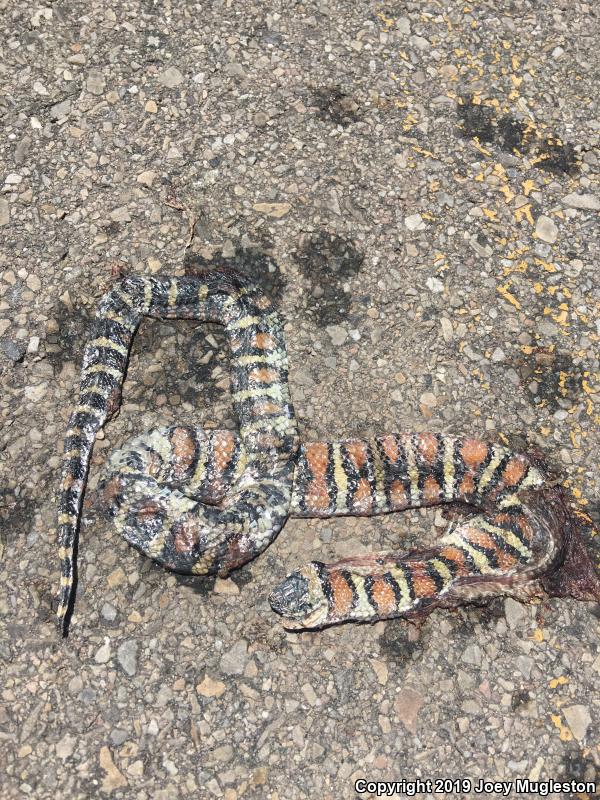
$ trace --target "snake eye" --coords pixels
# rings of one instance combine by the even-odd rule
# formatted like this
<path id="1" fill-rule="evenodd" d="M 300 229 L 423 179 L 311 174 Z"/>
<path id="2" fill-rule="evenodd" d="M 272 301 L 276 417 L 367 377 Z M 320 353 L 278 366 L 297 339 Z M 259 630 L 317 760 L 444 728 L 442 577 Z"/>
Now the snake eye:
<path id="1" fill-rule="evenodd" d="M 273 611 L 282 616 L 289 617 L 302 617 L 312 610 L 309 593 L 309 584 L 305 577 L 299 572 L 294 572 L 287 576 L 279 586 L 275 588 L 269 597 L 269 602 Z"/>

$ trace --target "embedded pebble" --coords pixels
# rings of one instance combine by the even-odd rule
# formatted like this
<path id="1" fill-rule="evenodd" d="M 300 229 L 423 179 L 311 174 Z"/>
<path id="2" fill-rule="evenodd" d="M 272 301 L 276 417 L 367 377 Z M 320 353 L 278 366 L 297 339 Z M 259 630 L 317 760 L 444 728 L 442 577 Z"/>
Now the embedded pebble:
<path id="1" fill-rule="evenodd" d="M 66 733 L 56 745 L 56 753 L 57 757 L 63 760 L 63 761 L 68 758 L 73 754 L 77 741 L 76 737 Z"/>
<path id="2" fill-rule="evenodd" d="M 115 621 L 117 614 L 117 610 L 112 604 L 108 603 L 104 603 L 102 607 L 101 612 L 102 617 L 108 621 Z"/>
<path id="3" fill-rule="evenodd" d="M 507 623 L 512 628 L 517 628 L 528 619 L 528 613 L 526 608 L 520 603 L 512 598 L 508 597 L 504 603 L 504 611 Z"/>
<path id="4" fill-rule="evenodd" d="M 226 686 L 223 682 L 213 679 L 208 675 L 206 675 L 203 680 L 196 687 L 196 691 L 201 695 L 205 697 L 219 697 L 226 690 Z"/>
<path id="5" fill-rule="evenodd" d="M 149 187 L 152 186 L 157 177 L 157 173 L 152 170 L 145 170 L 137 175 L 137 182 L 141 183 Z"/>
<path id="6" fill-rule="evenodd" d="M 558 228 L 552 219 L 542 214 L 538 219 L 536 225 L 535 232 L 538 238 L 550 244 L 556 243 L 558 236 Z"/>
<path id="7" fill-rule="evenodd" d="M 111 646 L 110 642 L 107 637 L 104 644 L 99 648 L 94 655 L 94 659 L 96 663 L 101 664 L 105 664 L 110 660 L 111 656 Z"/>
<path id="8" fill-rule="evenodd" d="M 184 76 L 175 66 L 169 67 L 160 74 L 158 80 L 164 86 L 168 88 L 173 88 L 180 85 L 184 80 Z"/>
<path id="9" fill-rule="evenodd" d="M 119 645 L 117 652 L 117 661 L 126 674 L 133 677 L 136 674 L 138 665 L 138 643 L 134 640 L 129 640 Z"/>
<path id="10" fill-rule="evenodd" d="M 341 346 L 346 342 L 348 334 L 346 329 L 341 326 L 337 325 L 330 325 L 332 326 L 327 326 L 326 330 L 330 337 L 331 341 L 334 346 Z"/>
<path id="11" fill-rule="evenodd" d="M 562 202 L 566 205 L 573 208 L 589 210 L 600 210 L 600 197 L 592 194 L 584 194 L 570 193 L 562 198 Z"/>
<path id="12" fill-rule="evenodd" d="M 582 741 L 586 736 L 587 732 L 592 720 L 588 707 L 582 704 L 578 704 L 563 708 L 562 712 L 573 734 L 577 740 Z"/>
<path id="13" fill-rule="evenodd" d="M 106 84 L 104 74 L 98 70 L 90 70 L 86 79 L 86 90 L 93 95 L 101 96 L 104 92 Z"/>
<path id="14" fill-rule="evenodd" d="M 404 221 L 405 225 L 408 229 L 412 231 L 423 230 L 426 226 L 420 214 L 414 214 L 409 216 L 405 217 Z"/>
<path id="15" fill-rule="evenodd" d="M 241 675 L 248 661 L 248 654 L 247 652 L 248 646 L 246 641 L 242 639 L 232 646 L 228 651 L 224 653 L 220 660 L 220 665 L 221 671 L 227 675 Z"/>

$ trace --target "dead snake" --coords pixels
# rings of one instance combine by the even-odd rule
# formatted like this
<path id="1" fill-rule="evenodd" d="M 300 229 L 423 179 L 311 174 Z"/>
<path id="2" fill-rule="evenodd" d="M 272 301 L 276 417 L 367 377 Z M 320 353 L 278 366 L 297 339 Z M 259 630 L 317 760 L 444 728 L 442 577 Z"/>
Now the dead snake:
<path id="1" fill-rule="evenodd" d="M 98 431 L 118 409 L 132 339 L 142 317 L 181 318 L 218 322 L 225 327 L 231 353 L 231 391 L 240 434 L 179 426 L 149 431 L 112 455 L 100 487 L 101 504 L 121 535 L 132 545 L 168 569 L 189 574 L 223 576 L 259 555 L 276 536 L 288 517 L 370 516 L 443 503 L 460 503 L 471 511 L 430 549 L 396 553 L 372 553 L 327 564 L 316 561 L 290 574 L 271 594 L 270 603 L 289 629 L 314 628 L 348 620 L 374 620 L 402 616 L 424 616 L 438 606 L 451 607 L 503 594 L 525 599 L 542 592 L 600 601 L 600 582 L 579 536 L 579 523 L 563 490 L 551 482 L 539 460 L 478 439 L 431 433 L 399 433 L 374 438 L 300 444 L 288 386 L 288 363 L 281 322 L 270 300 L 239 272 L 221 269 L 189 277 L 128 277 L 118 282 L 101 300 L 83 358 L 79 400 L 68 422 L 61 484 L 58 539 L 61 567 L 58 622 L 65 635 L 74 598 L 76 551 L 80 513 L 93 444 Z"/>

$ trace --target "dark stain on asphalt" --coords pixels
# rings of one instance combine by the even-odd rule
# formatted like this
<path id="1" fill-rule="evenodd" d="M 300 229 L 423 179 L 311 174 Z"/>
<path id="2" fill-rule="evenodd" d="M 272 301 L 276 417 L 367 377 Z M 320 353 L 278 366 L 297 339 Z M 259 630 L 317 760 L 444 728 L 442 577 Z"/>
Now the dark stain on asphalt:
<path id="1" fill-rule="evenodd" d="M 309 291 L 305 297 L 307 312 L 315 316 L 318 324 L 324 326 L 335 324 L 347 317 L 352 301 L 352 292 L 344 289 L 344 285 L 358 274 L 365 258 L 356 248 L 355 243 L 336 234 L 322 230 L 312 235 L 302 238 L 294 257 L 309 285 Z"/>
<path id="2" fill-rule="evenodd" d="M 546 348 L 536 348 L 531 354 L 519 361 L 518 372 L 523 386 L 531 402 L 541 407 L 546 407 L 551 411 L 556 411 L 561 405 L 560 400 L 568 400 L 570 405 L 576 402 L 582 391 L 582 370 L 574 364 L 571 356 L 567 353 L 553 352 Z"/>
<path id="3" fill-rule="evenodd" d="M 544 171 L 557 175 L 573 175 L 579 170 L 574 145 L 568 142 L 563 142 L 558 136 L 552 135 L 541 137 L 525 121 L 515 118 L 510 115 L 497 116 L 491 107 L 477 103 L 467 97 L 462 97 L 457 104 L 457 112 L 459 119 L 459 131 L 463 138 L 477 138 L 481 143 L 493 144 L 509 154 L 520 156 L 531 155 L 533 166 Z"/>
<path id="4" fill-rule="evenodd" d="M 321 87 L 316 89 L 313 93 L 312 101 L 317 110 L 317 117 L 323 121 L 333 123 L 337 125 L 347 126 L 360 118 L 360 109 L 359 105 L 353 97 L 347 94 L 335 85 L 334 87 Z"/>
<path id="5" fill-rule="evenodd" d="M 495 141 L 496 137 L 496 131 L 494 123 L 494 113 L 492 109 L 486 106 L 480 104 L 476 104 L 469 100 L 463 98 L 462 102 L 458 104 L 457 110 L 461 124 L 461 129 L 462 135 L 466 138 L 477 138 L 482 142 L 490 143 Z"/>
<path id="6" fill-rule="evenodd" d="M 536 161 L 536 165 L 538 168 L 556 175 L 574 175 L 578 170 L 578 166 L 574 146 L 570 143 L 565 143 L 556 138 L 549 137 L 537 148 Z"/>
<path id="7" fill-rule="evenodd" d="M 46 335 L 46 356 L 52 366 L 60 370 L 65 363 L 74 361 L 79 366 L 81 362 L 84 347 L 90 332 L 94 313 L 82 306 L 68 311 L 60 311 L 55 316 L 59 332 Z"/>
<path id="8" fill-rule="evenodd" d="M 497 123 L 499 147 L 507 152 L 512 153 L 516 150 L 518 152 L 522 151 L 525 141 L 526 129 L 527 127 L 524 122 L 514 119 L 508 115 L 501 118 Z"/>

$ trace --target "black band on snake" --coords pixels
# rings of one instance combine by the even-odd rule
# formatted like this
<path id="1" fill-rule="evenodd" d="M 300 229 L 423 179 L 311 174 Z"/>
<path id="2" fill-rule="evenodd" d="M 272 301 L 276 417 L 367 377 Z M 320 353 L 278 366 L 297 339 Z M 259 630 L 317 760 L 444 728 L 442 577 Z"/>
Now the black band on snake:
<path id="1" fill-rule="evenodd" d="M 472 438 L 429 433 L 398 433 L 375 438 L 299 444 L 288 384 L 288 364 L 281 322 L 269 299 L 239 273 L 219 269 L 195 277 L 132 277 L 121 280 L 100 302 L 92 334 L 84 352 L 79 401 L 68 423 L 61 488 L 58 537 L 61 563 L 61 585 L 58 621 L 65 634 L 74 591 L 74 564 L 80 512 L 91 453 L 96 434 L 118 408 L 131 342 L 142 316 L 216 321 L 225 327 L 231 352 L 232 396 L 240 434 L 179 426 L 149 431 L 112 456 L 100 487 L 101 504 L 121 535 L 135 547 L 170 570 L 190 574 L 226 574 L 262 553 L 289 517 L 367 516 L 444 503 L 468 504 L 472 513 L 450 529 L 432 549 L 393 553 L 373 553 L 328 564 L 313 562 L 289 575 L 271 594 L 270 603 L 289 629 L 314 628 L 348 620 L 374 620 L 400 616 L 424 616 L 437 607 L 451 607 L 503 594 L 524 600 L 542 593 L 600 601 L 600 581 L 579 535 L 579 521 L 563 489 L 552 484 L 539 460 Z"/>

